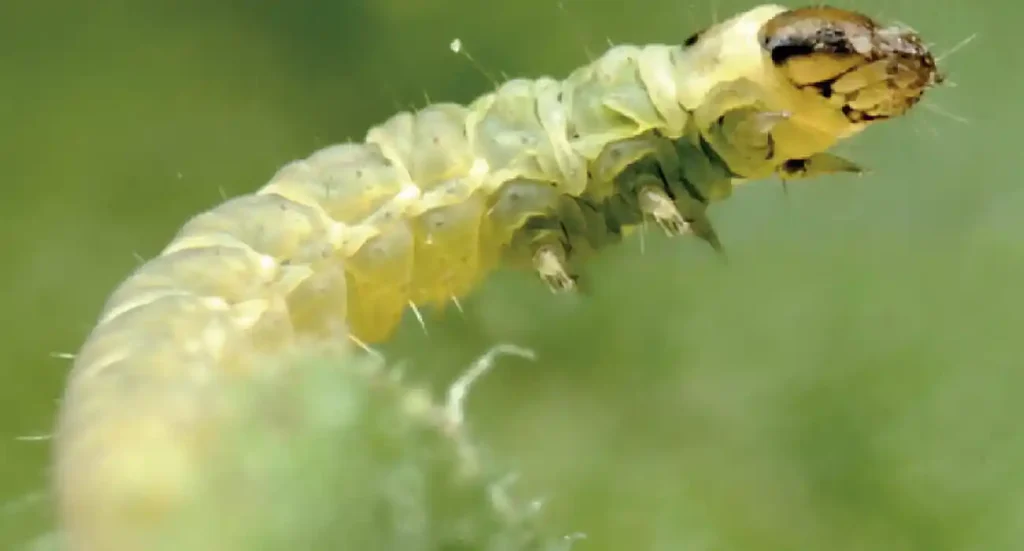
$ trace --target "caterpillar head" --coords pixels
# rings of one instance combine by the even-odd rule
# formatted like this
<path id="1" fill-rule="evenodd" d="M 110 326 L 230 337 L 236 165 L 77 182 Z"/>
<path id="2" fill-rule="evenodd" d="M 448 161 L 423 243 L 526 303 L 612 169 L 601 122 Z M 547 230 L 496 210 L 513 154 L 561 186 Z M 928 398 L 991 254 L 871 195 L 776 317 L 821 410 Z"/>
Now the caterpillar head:
<path id="1" fill-rule="evenodd" d="M 846 10 L 822 6 L 797 9 L 783 12 L 770 19 L 761 28 L 759 40 L 775 65 L 796 87 L 813 90 L 841 110 L 851 123 L 858 124 L 900 116 L 916 104 L 926 90 L 942 82 L 943 76 L 938 72 L 934 57 L 915 32 L 898 26 L 884 27 L 864 15 Z"/>

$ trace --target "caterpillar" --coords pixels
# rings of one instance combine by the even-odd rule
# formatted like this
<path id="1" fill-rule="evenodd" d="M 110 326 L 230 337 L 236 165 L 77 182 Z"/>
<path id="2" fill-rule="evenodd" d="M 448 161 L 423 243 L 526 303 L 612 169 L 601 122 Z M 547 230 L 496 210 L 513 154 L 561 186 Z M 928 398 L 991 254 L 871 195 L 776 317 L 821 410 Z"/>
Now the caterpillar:
<path id="1" fill-rule="evenodd" d="M 929 50 L 914 31 L 881 25 L 859 13 L 828 7 L 788 8 L 766 4 L 709 27 L 678 44 L 618 45 L 565 78 L 512 79 L 467 105 L 441 103 L 398 114 L 368 131 L 363 141 L 332 145 L 281 168 L 261 189 L 224 202 L 186 222 L 161 253 L 141 266 L 112 293 L 75 360 L 61 405 L 55 444 L 54 484 L 62 530 L 72 550 L 87 551 L 126 549 L 120 538 L 129 517 L 154 522 L 181 496 L 159 469 L 199 470 L 209 435 L 200 429 L 217 402 L 209 390 L 217 379 L 255 377 L 269 365 L 264 360 L 311 343 L 386 342 L 410 306 L 440 308 L 469 293 L 500 265 L 532 270 L 555 292 L 571 292 L 579 286 L 584 262 L 650 220 L 670 235 L 692 234 L 723 254 L 725 250 L 707 213 L 710 205 L 728 198 L 736 184 L 776 176 L 785 180 L 861 171 L 858 164 L 828 152 L 837 143 L 878 122 L 902 116 L 943 79 Z"/>

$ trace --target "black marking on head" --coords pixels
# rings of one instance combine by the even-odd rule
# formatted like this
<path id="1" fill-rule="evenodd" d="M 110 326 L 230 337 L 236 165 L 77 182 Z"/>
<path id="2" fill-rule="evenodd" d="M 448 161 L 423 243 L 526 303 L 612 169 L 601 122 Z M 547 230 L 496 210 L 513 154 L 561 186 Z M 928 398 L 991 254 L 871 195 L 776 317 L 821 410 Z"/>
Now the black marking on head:
<path id="1" fill-rule="evenodd" d="M 855 109 L 845 104 L 842 108 L 842 112 L 850 122 L 857 123 L 862 123 L 885 120 L 891 118 L 889 115 L 872 115 L 860 110 Z"/>
<path id="2" fill-rule="evenodd" d="M 820 53 L 843 55 L 856 53 L 846 33 L 842 29 L 827 26 L 815 29 L 812 33 L 789 33 L 770 36 L 764 38 L 763 47 L 769 51 L 774 64 L 779 65 L 784 63 L 791 58 Z"/>
<path id="3" fill-rule="evenodd" d="M 814 87 L 822 97 L 827 99 L 832 97 L 834 92 L 833 87 L 834 83 L 843 77 L 861 68 L 860 66 L 853 66 L 831 78 L 817 82 L 805 85 L 805 87 Z"/>
<path id="4" fill-rule="evenodd" d="M 836 79 L 831 79 L 810 85 L 818 90 L 819 94 L 824 98 L 828 99 L 832 97 L 833 91 L 832 86 Z"/>
<path id="5" fill-rule="evenodd" d="M 765 23 L 760 30 L 760 43 L 766 55 L 780 72 L 796 87 L 819 96 L 854 124 L 863 124 L 901 116 L 918 102 L 925 91 L 943 80 L 927 47 L 915 32 L 898 27 L 883 27 L 866 16 L 852 11 L 824 6 L 815 6 L 781 12 Z M 856 71 L 864 71 L 862 79 L 851 79 L 838 86 L 837 81 Z M 872 95 L 857 101 L 860 91 L 868 89 Z"/>
<path id="6" fill-rule="evenodd" d="M 871 43 L 862 39 L 872 37 L 877 25 L 873 20 L 855 12 L 822 6 L 817 6 L 786 11 L 774 17 L 761 30 L 761 46 L 769 52 L 775 65 L 781 65 L 791 58 L 816 54 L 830 54 L 840 56 L 853 54 L 866 55 L 868 51 L 860 51 Z"/>
<path id="7" fill-rule="evenodd" d="M 782 64 L 787 60 L 794 57 L 799 57 L 809 55 L 814 52 L 814 48 L 813 44 L 807 44 L 802 43 L 798 44 L 785 44 L 765 45 L 770 52 L 772 62 L 776 65 Z"/>

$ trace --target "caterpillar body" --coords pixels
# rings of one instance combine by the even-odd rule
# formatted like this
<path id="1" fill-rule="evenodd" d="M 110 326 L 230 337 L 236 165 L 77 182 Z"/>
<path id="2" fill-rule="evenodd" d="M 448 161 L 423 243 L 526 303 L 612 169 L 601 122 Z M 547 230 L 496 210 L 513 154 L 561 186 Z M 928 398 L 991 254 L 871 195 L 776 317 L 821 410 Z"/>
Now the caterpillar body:
<path id="1" fill-rule="evenodd" d="M 735 183 L 773 175 L 794 178 L 858 170 L 855 164 L 826 152 L 837 142 L 878 121 L 903 115 L 940 79 L 933 58 L 914 32 L 881 26 L 857 13 L 822 7 L 795 10 L 766 4 L 709 28 L 678 45 L 618 46 L 563 79 L 510 80 L 467 106 L 443 103 L 396 115 L 368 132 L 364 141 L 330 146 L 282 168 L 257 192 L 227 201 L 189 220 L 160 254 L 142 266 L 113 292 L 75 362 L 63 402 L 57 434 L 55 480 L 61 523 L 73 550 L 119 550 L 118 535 L 129 513 L 147 510 L 155 518 L 181 496 L 167 472 L 187 472 L 202 465 L 203 417 L 215 401 L 205 390 L 218 378 L 247 376 L 263 365 L 258 359 L 294 348 L 298 342 L 382 342 L 390 336 L 409 305 L 440 307 L 470 292 L 492 269 L 505 264 L 534 269 L 554 291 L 573 290 L 583 261 L 649 219 L 673 235 L 691 232 L 722 250 L 706 211 L 709 204 L 728 197 Z"/>

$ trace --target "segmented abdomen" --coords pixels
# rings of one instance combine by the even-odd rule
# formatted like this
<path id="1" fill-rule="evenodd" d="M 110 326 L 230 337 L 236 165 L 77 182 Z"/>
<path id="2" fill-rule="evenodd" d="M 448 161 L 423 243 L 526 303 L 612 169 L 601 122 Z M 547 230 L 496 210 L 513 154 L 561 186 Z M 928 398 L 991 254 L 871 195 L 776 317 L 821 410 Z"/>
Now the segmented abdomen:
<path id="1" fill-rule="evenodd" d="M 160 255 L 144 264 L 113 293 L 77 359 L 63 406 L 58 441 L 57 485 L 65 528 L 82 549 L 98 549 L 128 523 L 144 526 L 180 499 L 202 458 L 204 439 L 216 438 L 203 423 L 219 406 L 210 381 L 265 368 L 263 359 L 286 350 L 303 340 L 344 343 L 350 335 L 369 344 L 387 339 L 410 304 L 439 306 L 468 292 L 500 262 L 530 263 L 544 250 L 538 270 L 557 284 L 567 284 L 558 264 L 570 249 L 575 260 L 618 239 L 624 228 L 639 222 L 648 210 L 640 192 L 651 181 L 667 189 L 687 221 L 700 222 L 705 199 L 732 176 L 727 167 L 703 151 L 680 99 L 696 94 L 681 76 L 691 69 L 680 47 L 617 47 L 564 80 L 512 80 L 469 106 L 436 104 L 414 113 L 400 113 L 369 132 L 364 142 L 330 146 L 284 167 L 257 192 L 227 201 L 189 220 Z"/>
<path id="2" fill-rule="evenodd" d="M 401 113 L 369 131 L 364 142 L 334 145 L 284 167 L 257 192 L 228 201 L 188 221 L 160 255 L 144 264 L 114 292 L 76 360 L 62 407 L 56 442 L 56 486 L 65 538 L 74 551 L 122 551 L 152 548 L 154 529 L 196 494 L 212 443 L 223 437 L 216 422 L 226 408 L 221 381 L 289 368 L 278 356 L 313 343 L 382 342 L 394 331 L 409 304 L 438 306 L 467 293 L 497 265 L 528 265 L 555 290 L 573 288 L 576 265 L 649 217 L 671 235 L 689 231 L 719 247 L 705 211 L 708 202 L 729 196 L 734 180 L 778 175 L 787 178 L 860 171 L 856 164 L 825 152 L 837 142 L 878 121 L 902 115 L 942 78 L 919 36 L 902 28 L 882 27 L 863 15 L 821 6 L 791 11 L 770 5 L 758 7 L 704 30 L 681 46 L 617 46 L 564 79 L 511 80 L 468 106 L 437 104 L 412 113 Z"/>

